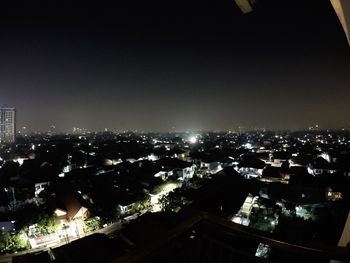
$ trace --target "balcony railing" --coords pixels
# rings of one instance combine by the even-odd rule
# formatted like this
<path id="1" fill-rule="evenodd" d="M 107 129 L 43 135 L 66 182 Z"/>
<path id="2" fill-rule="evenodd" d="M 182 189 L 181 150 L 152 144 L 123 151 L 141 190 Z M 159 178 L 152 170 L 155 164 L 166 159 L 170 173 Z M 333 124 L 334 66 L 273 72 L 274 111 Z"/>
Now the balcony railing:
<path id="1" fill-rule="evenodd" d="M 187 262 L 191 263 L 200 262 L 202 263 L 207 262 L 328 262 L 331 260 L 335 260 L 339 262 L 349 262 L 350 251 L 348 247 L 328 246 L 303 246 L 289 243 L 274 239 L 269 233 L 257 232 L 243 226 L 235 224 L 210 214 L 202 212 L 193 212 L 191 216 L 182 222 L 176 227 L 156 240 L 149 236 L 150 242 L 143 246 L 136 247 L 133 251 L 114 261 L 114 263 L 137 262 Z M 256 250 L 260 243 L 268 245 L 271 250 L 268 258 L 260 258 L 255 256 Z"/>

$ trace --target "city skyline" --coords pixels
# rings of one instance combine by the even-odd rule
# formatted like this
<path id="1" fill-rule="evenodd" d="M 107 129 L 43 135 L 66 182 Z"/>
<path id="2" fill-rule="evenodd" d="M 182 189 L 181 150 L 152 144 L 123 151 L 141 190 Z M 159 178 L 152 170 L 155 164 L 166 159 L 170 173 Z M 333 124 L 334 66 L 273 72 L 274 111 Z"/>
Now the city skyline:
<path id="1" fill-rule="evenodd" d="M 154 0 L 144 1 L 29 0 L 23 1 L 1 1 L 0 6 L 0 263 L 57 263 L 198 262 L 320 262 L 350 262 L 350 21 L 350 0 L 180 0 L 174 1 Z"/>
<path id="2" fill-rule="evenodd" d="M 231 130 L 239 127 L 262 127 L 275 130 L 286 129 L 301 130 L 316 124 L 325 129 L 350 128 L 347 116 L 350 111 L 348 82 L 350 74 L 349 49 L 346 38 L 339 21 L 329 1 L 294 1 L 282 6 L 276 0 L 261 1 L 254 13 L 243 15 L 233 1 L 178 2 L 172 5 L 155 1 L 133 4 L 122 3 L 116 8 L 107 4 L 95 6 L 87 2 L 71 4 L 66 1 L 55 2 L 39 7 L 32 3 L 18 7 L 4 4 L 1 15 L 3 23 L 0 28 L 3 37 L 0 43 L 0 67 L 1 105 L 15 106 L 18 110 L 18 127 L 27 127 L 27 131 L 46 131 L 53 124 L 58 131 L 71 131 L 74 126 L 93 130 L 141 130 L 145 131 L 202 130 Z"/>

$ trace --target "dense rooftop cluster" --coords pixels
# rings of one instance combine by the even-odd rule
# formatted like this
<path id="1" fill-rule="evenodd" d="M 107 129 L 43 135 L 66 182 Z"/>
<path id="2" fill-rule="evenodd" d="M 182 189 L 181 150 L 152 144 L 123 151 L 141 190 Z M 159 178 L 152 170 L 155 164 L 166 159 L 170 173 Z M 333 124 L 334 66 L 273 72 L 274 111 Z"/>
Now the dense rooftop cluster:
<path id="1" fill-rule="evenodd" d="M 311 243 L 315 244 L 336 245 L 341 235 L 349 211 L 350 153 L 350 134 L 346 131 L 324 131 L 310 130 L 306 132 L 275 132 L 257 131 L 244 133 L 222 132 L 178 133 L 82 133 L 56 135 L 50 134 L 35 135 L 18 138 L 17 144 L 2 145 L 0 151 L 0 211 L 1 249 L 2 253 L 51 247 L 54 258 L 59 262 L 67 262 L 65 250 L 77 245 L 81 238 L 96 232 L 107 234 L 109 238 L 98 236 L 102 243 L 112 241 L 118 249 L 116 254 L 104 252 L 108 260 L 127 254 L 141 244 L 152 240 L 151 232 L 161 233 L 168 230 L 190 211 L 205 211 L 231 222 L 274 235 L 278 239 L 300 244 Z M 260 244 L 258 250 L 270 250 Z M 257 251 L 257 255 L 266 254 Z M 80 263 L 78 259 L 69 259 Z M 91 235 L 88 240 L 95 240 Z"/>

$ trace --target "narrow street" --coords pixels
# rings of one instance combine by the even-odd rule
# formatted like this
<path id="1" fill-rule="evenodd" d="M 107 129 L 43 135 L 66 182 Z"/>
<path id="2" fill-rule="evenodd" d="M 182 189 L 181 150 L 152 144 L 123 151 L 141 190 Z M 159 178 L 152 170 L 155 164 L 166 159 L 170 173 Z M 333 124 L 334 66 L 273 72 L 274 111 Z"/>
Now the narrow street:
<path id="1" fill-rule="evenodd" d="M 53 243 L 47 246 L 39 247 L 41 248 L 32 249 L 24 251 L 11 254 L 1 255 L 0 258 L 0 263 L 12 263 L 12 257 L 14 257 L 32 253 L 35 253 L 43 251 L 47 251 L 54 248 L 62 246 L 67 244 L 67 241 L 64 239 L 60 239 L 62 240 L 58 243 Z M 100 233 L 105 234 L 109 236 L 111 236 L 117 232 L 122 228 L 122 222 L 117 222 L 103 228 L 87 234 L 80 237 L 82 238 L 89 235 L 96 233 Z M 69 237 L 69 243 L 78 239 L 78 238 Z"/>

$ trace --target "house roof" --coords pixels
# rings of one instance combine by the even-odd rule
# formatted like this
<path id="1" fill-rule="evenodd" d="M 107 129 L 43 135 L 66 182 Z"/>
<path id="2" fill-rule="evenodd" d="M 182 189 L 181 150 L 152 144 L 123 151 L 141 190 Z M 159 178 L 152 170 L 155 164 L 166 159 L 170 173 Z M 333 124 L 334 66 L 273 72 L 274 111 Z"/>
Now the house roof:
<path id="1" fill-rule="evenodd" d="M 273 157 L 274 159 L 289 160 L 291 156 L 290 153 L 283 151 L 278 151 L 280 152 L 275 152 L 273 153 Z"/>
<path id="2" fill-rule="evenodd" d="M 270 166 L 268 167 L 267 167 L 263 170 L 262 177 L 277 178 L 281 178 L 283 177 L 282 172 L 283 172 L 281 167 L 274 167 Z"/>
<path id="3" fill-rule="evenodd" d="M 307 165 L 312 161 L 312 157 L 311 155 L 299 154 L 300 155 L 291 158 L 292 160 L 295 164 L 304 165 L 306 166 Z"/>
<path id="4" fill-rule="evenodd" d="M 258 169 L 262 169 L 266 166 L 265 162 L 259 159 L 253 158 L 255 159 L 249 159 L 251 158 L 241 161 L 238 165 L 238 167 L 253 168 Z"/>
<path id="5" fill-rule="evenodd" d="M 80 215 L 82 212 L 83 205 L 82 207 L 82 205 L 76 197 L 71 193 L 64 193 L 66 194 L 62 194 L 57 197 L 58 201 L 57 209 L 64 211 L 68 214 L 65 215 L 70 219 L 73 219 Z M 85 207 L 84 211 L 86 212 L 87 210 Z"/>
<path id="6" fill-rule="evenodd" d="M 117 199 L 118 197 L 117 203 L 122 206 L 126 206 L 142 200 L 143 200 L 144 197 L 145 196 L 139 193 L 125 192 L 118 195 Z"/>
<path id="7" fill-rule="evenodd" d="M 195 159 L 198 159 L 205 163 L 209 163 L 213 162 L 220 161 L 225 158 L 225 155 L 220 151 L 222 150 L 213 150 L 209 152 L 192 152 L 190 156 Z"/>
<path id="8" fill-rule="evenodd" d="M 332 169 L 332 166 L 328 161 L 321 157 L 317 157 L 312 163 L 312 167 L 315 169 L 319 169 L 330 170 Z"/>
<path id="9" fill-rule="evenodd" d="M 172 169 L 180 168 L 184 168 L 192 166 L 192 164 L 188 162 L 184 161 L 181 160 L 176 158 L 172 158 L 166 157 L 167 158 L 162 158 L 156 161 L 157 164 L 165 168 Z"/>

